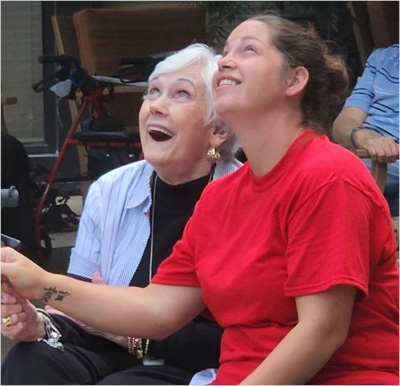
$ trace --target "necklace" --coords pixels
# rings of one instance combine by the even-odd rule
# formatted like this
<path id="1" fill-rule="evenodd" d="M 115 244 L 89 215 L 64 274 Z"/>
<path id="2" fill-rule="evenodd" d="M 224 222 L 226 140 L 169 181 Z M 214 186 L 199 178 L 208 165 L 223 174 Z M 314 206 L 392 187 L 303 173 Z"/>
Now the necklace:
<path id="1" fill-rule="evenodd" d="M 156 188 L 158 177 L 157 173 L 155 176 L 153 186 L 152 211 L 151 209 L 151 222 L 150 226 L 151 230 L 150 241 L 150 252 L 149 273 L 149 284 L 150 284 L 152 277 L 153 258 L 154 242 L 154 221 L 155 215 L 156 195 L 157 190 Z"/>
<path id="2" fill-rule="evenodd" d="M 154 233 L 155 216 L 156 202 L 157 186 L 158 176 L 155 172 L 155 176 L 153 181 L 152 200 L 151 216 L 150 225 L 150 247 L 149 270 L 149 285 L 153 275 L 153 266 L 154 244 Z M 144 350 L 143 348 L 142 339 L 130 338 L 135 340 L 133 341 L 136 355 L 138 359 L 143 359 L 149 361 L 148 354 L 150 339 L 146 339 Z M 209 178 L 206 184 L 210 183 L 214 175 L 215 167 L 215 163 L 211 170 Z M 152 362 L 147 364 L 153 364 Z"/>
<path id="3" fill-rule="evenodd" d="M 156 195 L 157 189 L 156 189 L 158 178 L 158 174 L 155 174 L 153 185 L 153 193 L 152 202 L 151 217 L 150 230 L 151 228 L 150 243 L 150 251 L 149 274 L 149 285 L 152 279 L 153 261 L 154 239 L 154 229 L 155 213 L 156 199 Z M 214 163 L 211 169 L 207 185 L 210 183 L 214 175 L 216 163 L 215 165 Z M 145 345 L 148 346 L 148 340 Z"/>

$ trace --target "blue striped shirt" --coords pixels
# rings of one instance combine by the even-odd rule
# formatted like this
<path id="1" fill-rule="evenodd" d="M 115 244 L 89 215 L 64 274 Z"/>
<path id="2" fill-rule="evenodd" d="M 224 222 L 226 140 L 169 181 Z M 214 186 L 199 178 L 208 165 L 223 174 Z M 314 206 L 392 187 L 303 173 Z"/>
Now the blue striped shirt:
<path id="1" fill-rule="evenodd" d="M 386 48 L 376 49 L 370 56 L 367 61 L 365 70 L 361 77 L 359 77 L 356 85 L 352 93 L 347 99 L 345 103 L 345 107 L 357 107 L 363 110 L 368 114 L 362 126 L 369 128 L 379 135 L 392 137 L 395 142 L 399 143 L 399 45 L 395 44 Z M 388 165 L 388 177 L 398 182 L 399 170 L 399 161 Z"/>
<path id="2" fill-rule="evenodd" d="M 151 190 L 150 186 L 151 176 L 154 170 L 150 164 L 145 161 L 138 161 L 113 170 L 102 176 L 90 186 L 79 225 L 76 243 L 71 252 L 68 273 L 91 279 L 96 271 L 100 272 L 103 279 L 108 285 L 128 286 L 139 265 L 150 235 L 150 221 L 149 216 L 151 204 Z M 229 162 L 221 161 L 216 166 L 213 179 L 216 179 L 232 172 L 240 167 L 241 163 L 237 161 Z"/>

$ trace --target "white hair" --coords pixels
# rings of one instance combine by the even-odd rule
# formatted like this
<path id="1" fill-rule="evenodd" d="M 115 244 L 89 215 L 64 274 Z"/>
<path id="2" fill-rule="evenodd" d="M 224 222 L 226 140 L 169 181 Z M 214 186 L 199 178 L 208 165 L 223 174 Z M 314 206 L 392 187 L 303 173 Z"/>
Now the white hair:
<path id="1" fill-rule="evenodd" d="M 149 77 L 149 82 L 160 75 L 175 72 L 194 64 L 197 64 L 201 70 L 201 74 L 206 90 L 207 115 L 206 124 L 215 124 L 217 131 L 229 130 L 227 126 L 218 115 L 215 109 L 215 103 L 212 84 L 213 76 L 218 68 L 218 61 L 221 55 L 216 55 L 213 49 L 204 44 L 198 43 L 190 45 L 183 49 L 169 56 L 157 64 L 154 70 Z M 238 145 L 235 136 L 231 133 L 228 139 L 222 144 L 221 144 L 218 149 L 223 157 L 232 158 L 238 149 Z"/>

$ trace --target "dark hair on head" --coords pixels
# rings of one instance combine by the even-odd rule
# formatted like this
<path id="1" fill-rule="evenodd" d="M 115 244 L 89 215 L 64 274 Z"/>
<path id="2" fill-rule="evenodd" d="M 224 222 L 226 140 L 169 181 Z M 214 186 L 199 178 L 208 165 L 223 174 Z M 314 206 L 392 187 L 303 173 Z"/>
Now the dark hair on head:
<path id="1" fill-rule="evenodd" d="M 302 123 L 312 127 L 315 131 L 326 132 L 330 129 L 333 113 L 337 111 L 348 89 L 348 76 L 346 68 L 340 59 L 336 58 L 330 54 L 327 46 L 317 34 L 313 28 L 306 29 L 293 22 L 272 14 L 254 16 L 249 19 L 265 23 L 271 29 L 271 42 L 282 54 L 288 68 L 305 67 L 309 73 L 309 80 L 304 92 L 301 104 L 304 119 Z"/>

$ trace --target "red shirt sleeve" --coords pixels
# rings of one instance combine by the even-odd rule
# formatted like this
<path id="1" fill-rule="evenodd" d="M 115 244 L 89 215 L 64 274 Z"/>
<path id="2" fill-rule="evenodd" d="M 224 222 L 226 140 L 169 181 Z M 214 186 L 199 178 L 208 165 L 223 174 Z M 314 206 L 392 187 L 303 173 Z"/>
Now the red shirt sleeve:
<path id="1" fill-rule="evenodd" d="M 200 287 L 200 284 L 197 277 L 195 267 L 193 249 L 190 242 L 190 235 L 193 224 L 192 218 L 190 219 L 187 224 L 184 230 L 182 239 L 177 242 L 173 249 L 172 253 L 159 267 L 157 273 L 152 280 L 152 283 L 158 284 Z"/>
<path id="2" fill-rule="evenodd" d="M 333 286 L 341 284 L 353 286 L 359 289 L 364 297 L 368 294 L 370 243 L 370 226 L 373 210 L 371 201 L 357 188 L 344 181 L 335 181 L 326 185 L 314 192 L 295 210 L 289 221 L 288 228 L 287 266 L 288 276 L 284 289 L 286 296 L 301 296 L 324 291 Z"/>

